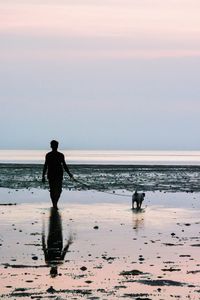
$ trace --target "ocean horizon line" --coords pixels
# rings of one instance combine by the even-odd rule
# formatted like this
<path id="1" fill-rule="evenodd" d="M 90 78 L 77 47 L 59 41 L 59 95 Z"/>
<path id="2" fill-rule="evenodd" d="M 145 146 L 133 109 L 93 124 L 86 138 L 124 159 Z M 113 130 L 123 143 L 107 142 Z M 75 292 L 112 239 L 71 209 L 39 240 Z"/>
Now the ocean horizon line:
<path id="1" fill-rule="evenodd" d="M 200 151 L 194 150 L 151 150 L 63 150 L 59 150 L 64 153 L 67 163 L 72 164 L 100 164 L 113 165 L 117 164 L 132 165 L 200 165 Z M 45 158 L 45 154 L 51 150 L 0 150 L 0 163 L 43 163 Z"/>

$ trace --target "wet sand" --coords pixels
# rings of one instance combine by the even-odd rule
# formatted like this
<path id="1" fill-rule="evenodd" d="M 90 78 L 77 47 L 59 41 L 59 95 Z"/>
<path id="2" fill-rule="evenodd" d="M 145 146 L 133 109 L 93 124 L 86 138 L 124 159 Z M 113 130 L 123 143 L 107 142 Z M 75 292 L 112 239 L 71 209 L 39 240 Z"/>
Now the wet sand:
<path id="1" fill-rule="evenodd" d="M 131 211 L 131 197 L 120 197 L 110 194 L 91 191 L 64 191 L 59 203 L 59 212 L 51 211 L 48 191 L 36 189 L 29 190 L 18 190 L 0 189 L 0 204 L 16 204 L 14 205 L 0 205 L 0 224 L 1 228 L 0 237 L 0 284 L 1 298 L 8 299 L 135 299 L 200 299 L 200 263 L 199 259 L 200 243 L 200 193 L 175 193 L 147 192 L 142 211 Z M 70 241 L 69 249 L 58 262 L 49 258 L 50 248 L 57 243 L 57 247 L 63 251 L 69 239 Z M 52 226 L 57 228 L 56 234 L 52 234 Z M 52 267 L 57 269 L 57 274 L 52 271 Z M 119 193 L 129 194 L 125 190 Z"/>

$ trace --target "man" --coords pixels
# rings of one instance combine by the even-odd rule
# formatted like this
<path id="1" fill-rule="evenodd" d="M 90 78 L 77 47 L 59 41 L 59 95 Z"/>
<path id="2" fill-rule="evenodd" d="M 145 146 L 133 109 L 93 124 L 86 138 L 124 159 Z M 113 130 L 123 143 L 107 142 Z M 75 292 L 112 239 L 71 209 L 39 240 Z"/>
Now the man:
<path id="1" fill-rule="evenodd" d="M 58 147 L 58 142 L 54 140 L 52 140 L 50 144 L 52 151 L 46 154 L 44 167 L 43 168 L 42 181 L 44 184 L 45 180 L 45 175 L 47 171 L 47 176 L 49 183 L 50 191 L 50 195 L 53 205 L 53 207 L 57 209 L 57 203 L 60 197 L 62 190 L 63 170 L 63 169 L 67 172 L 71 179 L 74 179 L 72 174 L 71 174 L 65 161 L 64 154 L 61 153 L 57 151 Z"/>

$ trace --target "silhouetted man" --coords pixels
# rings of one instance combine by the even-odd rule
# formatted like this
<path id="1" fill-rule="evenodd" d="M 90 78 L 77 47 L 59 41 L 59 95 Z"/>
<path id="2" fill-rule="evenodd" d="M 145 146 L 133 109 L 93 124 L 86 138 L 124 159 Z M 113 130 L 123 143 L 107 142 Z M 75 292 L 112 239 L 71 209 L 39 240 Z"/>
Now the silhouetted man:
<path id="1" fill-rule="evenodd" d="M 57 151 L 58 147 L 58 142 L 54 140 L 52 140 L 50 144 L 52 149 L 52 151 L 46 154 L 44 167 L 43 168 L 42 182 L 44 183 L 45 181 L 45 175 L 47 171 L 47 176 L 49 183 L 50 191 L 50 195 L 53 205 L 53 207 L 57 209 L 57 203 L 60 197 L 62 190 L 63 173 L 63 169 L 67 172 L 71 179 L 73 179 L 73 175 L 71 174 L 65 161 L 64 154 L 61 153 Z"/>

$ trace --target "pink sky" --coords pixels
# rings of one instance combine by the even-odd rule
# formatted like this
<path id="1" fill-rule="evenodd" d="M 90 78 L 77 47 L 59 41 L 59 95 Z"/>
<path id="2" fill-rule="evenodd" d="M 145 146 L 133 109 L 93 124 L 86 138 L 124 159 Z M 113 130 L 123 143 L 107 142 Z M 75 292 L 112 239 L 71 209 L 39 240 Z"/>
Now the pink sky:
<path id="1" fill-rule="evenodd" d="M 17 59 L 17 56 L 21 54 L 26 57 L 32 57 L 31 56 L 51 58 L 55 56 L 64 58 L 65 57 L 85 58 L 89 57 L 93 58 L 104 57 L 122 58 L 139 57 L 144 58 L 167 57 L 200 56 L 200 20 L 199 16 L 200 6 L 200 2 L 196 1 L 146 1 L 113 1 L 109 0 L 98 3 L 100 1 L 55 1 L 36 1 L 27 3 L 26 1 L 7 1 L 0 5 L 1 9 L 0 28 L 0 34 L 9 36 L 19 38 L 15 45 L 16 52 L 13 55 L 13 49 L 3 49 L 2 54 L 4 58 L 8 57 Z M 60 47 L 59 42 L 67 39 L 72 42 L 72 49 L 64 45 Z M 53 48 L 43 43 L 39 44 L 41 39 L 52 40 Z M 31 39 L 37 44 L 34 48 L 26 44 L 26 38 Z M 102 41 L 95 50 L 95 40 Z M 73 38 L 77 41 L 77 45 L 73 45 Z"/>
<path id="2" fill-rule="evenodd" d="M 200 87 L 199 83 L 200 73 L 200 0 L 43 0 L 7 0 L 0 3 L 0 107 L 0 131 L 2 148 L 44 149 L 52 138 L 63 141 L 63 147 L 74 149 L 148 149 L 196 150 L 200 148 L 199 136 L 200 120 Z"/>

